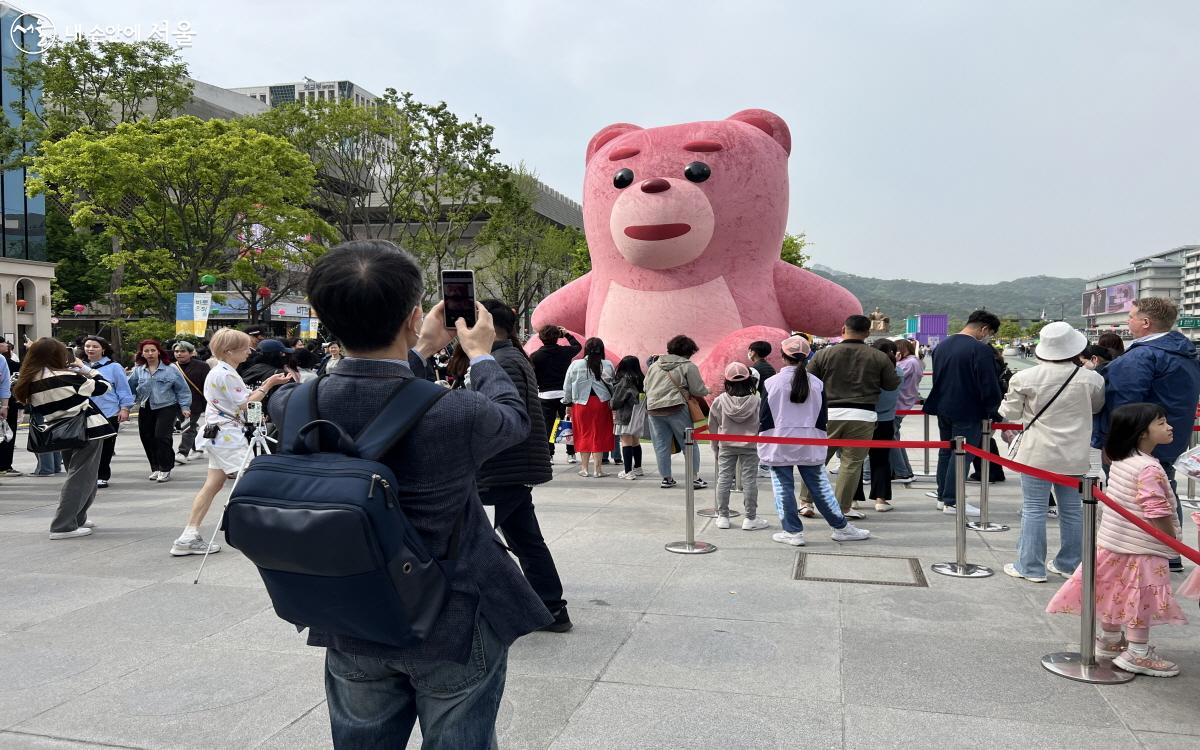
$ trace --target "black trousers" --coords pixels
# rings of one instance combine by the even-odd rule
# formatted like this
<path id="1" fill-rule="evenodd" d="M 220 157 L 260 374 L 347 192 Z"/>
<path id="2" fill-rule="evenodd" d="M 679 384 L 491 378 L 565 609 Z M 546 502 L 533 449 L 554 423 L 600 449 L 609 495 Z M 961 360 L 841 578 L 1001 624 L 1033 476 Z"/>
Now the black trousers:
<path id="1" fill-rule="evenodd" d="M 989 464 L 989 482 L 998 482 L 1006 480 L 1003 466 L 994 462 Z M 980 477 L 980 472 L 982 464 L 982 459 L 977 456 L 972 456 L 972 470 L 970 476 L 975 477 Z M 994 438 L 990 440 L 988 451 L 996 455 L 1004 455 L 999 452 L 997 443 Z"/>
<path id="2" fill-rule="evenodd" d="M 153 472 L 170 472 L 174 467 L 173 440 L 173 431 L 174 423 L 180 412 L 178 405 L 174 404 L 158 409 L 153 409 L 143 406 L 138 411 L 138 423 L 139 437 Z"/>
<path id="3" fill-rule="evenodd" d="M 547 440 L 549 440 L 550 434 L 556 419 L 565 418 L 567 405 L 562 403 L 560 399 L 539 399 L 543 413 L 547 432 Z M 574 455 L 576 451 L 573 445 L 566 445 L 567 455 Z M 551 442 L 550 447 L 551 455 L 554 455 L 556 448 L 555 444 Z"/>
<path id="4" fill-rule="evenodd" d="M 13 439 L 7 442 L 0 443 L 0 470 L 8 470 L 13 469 L 12 463 L 16 444 L 16 436 L 18 416 L 19 409 L 17 407 L 16 402 L 10 399 L 8 416 L 6 420 L 13 434 Z"/>
<path id="5" fill-rule="evenodd" d="M 891 472 L 891 448 L 870 448 L 868 454 L 868 459 L 871 475 L 870 498 L 890 501 L 892 497 Z M 877 421 L 871 440 L 893 440 L 895 432 L 895 424 L 893 419 L 888 421 Z M 863 484 L 860 473 L 860 479 L 856 486 L 854 498 L 857 501 L 866 501 L 866 495 L 863 489 Z"/>
<path id="6" fill-rule="evenodd" d="M 115 436 L 110 439 L 103 440 L 98 471 L 97 479 L 107 481 L 111 479 L 111 460 L 115 452 L 116 437 Z M 116 430 L 120 427 L 117 418 L 115 417 L 107 418 L 111 426 Z"/>
<path id="7" fill-rule="evenodd" d="M 543 536 L 536 516 L 530 487 L 522 485 L 505 485 L 480 491 L 482 502 L 495 507 L 495 527 L 502 533 L 507 544 L 517 559 L 530 585 L 552 613 L 566 605 L 563 595 L 562 584 L 552 556 Z"/>

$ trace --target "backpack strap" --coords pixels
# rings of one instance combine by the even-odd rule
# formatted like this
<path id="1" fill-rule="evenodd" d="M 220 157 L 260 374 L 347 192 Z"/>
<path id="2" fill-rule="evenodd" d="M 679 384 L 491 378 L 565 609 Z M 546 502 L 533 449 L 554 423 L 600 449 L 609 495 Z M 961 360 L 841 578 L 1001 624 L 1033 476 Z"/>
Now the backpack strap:
<path id="1" fill-rule="evenodd" d="M 441 398 L 450 392 L 445 388 L 423 379 L 414 377 L 405 379 L 395 390 L 376 415 L 363 429 L 354 440 L 361 458 L 377 461 L 415 426 L 428 410 Z"/>
<path id="2" fill-rule="evenodd" d="M 292 453 L 302 427 L 317 419 L 316 398 L 319 379 L 297 385 L 288 399 L 280 428 L 279 453 Z"/>

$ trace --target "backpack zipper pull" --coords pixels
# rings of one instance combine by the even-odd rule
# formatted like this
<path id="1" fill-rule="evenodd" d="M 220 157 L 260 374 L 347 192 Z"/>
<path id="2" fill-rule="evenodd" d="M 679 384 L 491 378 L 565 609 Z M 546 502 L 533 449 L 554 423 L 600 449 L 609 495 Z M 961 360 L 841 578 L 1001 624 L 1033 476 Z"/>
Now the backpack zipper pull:
<path id="1" fill-rule="evenodd" d="M 368 499 L 373 499 L 376 482 L 382 478 L 377 474 L 371 474 L 371 481 L 368 494 Z"/>
<path id="2" fill-rule="evenodd" d="M 390 483 L 385 479 L 379 476 L 379 481 L 384 491 L 386 507 L 391 508 L 393 507 L 392 493 Z"/>

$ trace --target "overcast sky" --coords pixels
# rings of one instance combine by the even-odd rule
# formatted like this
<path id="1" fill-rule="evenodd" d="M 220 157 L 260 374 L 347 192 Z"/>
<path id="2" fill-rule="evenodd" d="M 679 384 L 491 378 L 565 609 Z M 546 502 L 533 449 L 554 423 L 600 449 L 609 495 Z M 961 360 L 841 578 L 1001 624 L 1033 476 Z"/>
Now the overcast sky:
<path id="1" fill-rule="evenodd" d="M 902 0 L 803 2 L 676 0 L 487 0 L 401 1 L 211 0 L 206 2 L 29 0 L 18 5 L 48 15 L 59 28 L 141 24 L 144 36 L 155 21 L 189 22 L 196 35 L 183 54 L 195 78 L 224 87 L 316 80 L 350 80 L 377 94 L 390 86 L 428 101 L 444 100 L 461 115 L 479 114 L 496 129 L 495 141 L 506 163 L 526 162 L 549 185 L 576 199 L 580 198 L 584 150 L 589 138 L 608 123 L 626 121 L 647 127 L 723 117 L 750 106 L 774 110 L 792 130 L 790 231 L 808 233 L 816 262 L 865 275 L 938 281 L 990 282 L 1040 273 L 1086 277 L 1182 244 L 1200 244 L 1200 1 Z"/>

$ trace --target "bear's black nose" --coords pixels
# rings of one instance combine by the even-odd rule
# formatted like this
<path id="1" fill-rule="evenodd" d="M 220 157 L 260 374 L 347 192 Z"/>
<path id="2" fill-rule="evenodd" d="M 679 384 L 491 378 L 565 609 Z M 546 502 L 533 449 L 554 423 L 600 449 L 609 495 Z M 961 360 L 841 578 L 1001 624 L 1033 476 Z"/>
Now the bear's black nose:
<path id="1" fill-rule="evenodd" d="M 658 178 L 654 178 L 643 181 L 640 186 L 642 191 L 648 193 L 656 193 L 663 192 L 670 189 L 670 183 L 664 179 Z"/>

